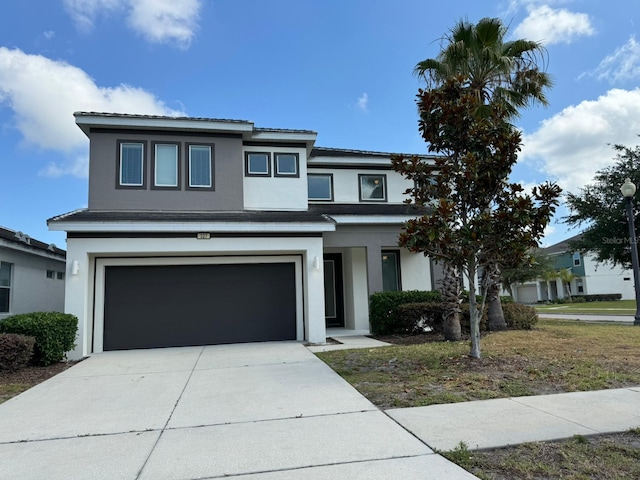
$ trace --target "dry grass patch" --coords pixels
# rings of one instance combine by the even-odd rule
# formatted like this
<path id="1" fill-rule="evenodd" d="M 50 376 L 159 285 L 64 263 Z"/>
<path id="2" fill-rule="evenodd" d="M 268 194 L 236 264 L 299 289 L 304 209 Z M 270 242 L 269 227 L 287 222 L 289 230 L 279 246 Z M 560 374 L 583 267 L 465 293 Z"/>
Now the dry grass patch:
<path id="1" fill-rule="evenodd" d="M 625 387 L 640 384 L 640 328 L 628 325 L 592 324 L 573 322 L 541 321 L 536 329 L 529 331 L 511 331 L 495 333 L 484 336 L 482 341 L 483 359 L 475 360 L 468 357 L 469 342 L 430 342 L 412 345 L 399 345 L 383 348 L 327 352 L 317 355 L 375 404 L 382 408 L 406 407 L 474 400 Z M 401 337 L 397 337 L 398 342 L 406 342 Z"/>

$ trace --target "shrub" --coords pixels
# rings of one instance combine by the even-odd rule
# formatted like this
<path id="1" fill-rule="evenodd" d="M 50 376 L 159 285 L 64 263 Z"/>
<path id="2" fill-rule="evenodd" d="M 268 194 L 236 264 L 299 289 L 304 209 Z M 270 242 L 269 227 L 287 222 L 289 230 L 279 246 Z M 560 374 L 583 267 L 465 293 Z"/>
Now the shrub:
<path id="1" fill-rule="evenodd" d="M 510 296 L 506 295 L 508 296 L 500 296 L 501 305 L 514 303 L 514 299 Z"/>
<path id="2" fill-rule="evenodd" d="M 30 336 L 10 333 L 0 333 L 0 371 L 15 371 L 25 367 L 27 365 L 33 354 L 35 338 Z"/>
<path id="3" fill-rule="evenodd" d="M 535 308 L 517 303 L 512 303 L 510 304 L 506 304 L 502 306 L 505 320 L 508 328 L 520 330 L 529 330 L 538 322 L 538 316 Z"/>
<path id="4" fill-rule="evenodd" d="M 462 331 L 468 333 L 470 332 L 470 320 L 469 303 L 463 303 L 460 305 L 461 309 L 461 316 L 460 320 Z M 485 304 L 485 310 L 480 318 L 480 322 L 479 327 L 480 331 L 488 331 L 487 323 L 488 321 L 487 308 Z M 478 308 L 481 306 L 478 302 Z"/>
<path id="5" fill-rule="evenodd" d="M 77 330 L 78 320 L 74 315 L 55 312 L 35 312 L 31 313 L 14 315 L 6 318 L 0 322 L 0 333 L 13 333 L 31 336 L 35 338 L 33 361 L 44 366 L 61 361 L 67 352 L 74 348 Z"/>
<path id="6" fill-rule="evenodd" d="M 595 294 L 583 295 L 578 298 L 584 298 L 585 302 L 604 301 L 612 301 L 621 300 L 623 294 L 617 293 L 611 294 Z"/>
<path id="7" fill-rule="evenodd" d="M 396 321 L 393 325 L 394 329 L 393 333 L 419 334 L 424 333 L 427 328 L 437 331 L 441 331 L 443 321 L 444 307 L 442 303 L 438 302 L 418 302 L 399 305 L 396 310 Z"/>
<path id="8" fill-rule="evenodd" d="M 370 315 L 371 333 L 374 335 L 385 335 L 393 333 L 396 329 L 395 324 L 397 321 L 396 309 L 403 304 L 419 302 L 440 302 L 440 291 L 422 291 L 414 290 L 412 291 L 397 291 L 379 292 L 375 293 L 370 296 Z"/>

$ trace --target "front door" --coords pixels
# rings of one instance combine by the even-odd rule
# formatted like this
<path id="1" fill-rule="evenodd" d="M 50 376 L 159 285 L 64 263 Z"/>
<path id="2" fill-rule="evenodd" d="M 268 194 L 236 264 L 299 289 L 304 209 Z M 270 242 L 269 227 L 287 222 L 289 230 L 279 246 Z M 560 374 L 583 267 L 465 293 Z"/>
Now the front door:
<path id="1" fill-rule="evenodd" d="M 343 288 L 342 265 L 342 256 L 339 252 L 338 253 L 324 254 L 324 278 L 325 300 L 325 313 L 326 327 L 344 327 L 344 299 Z"/>

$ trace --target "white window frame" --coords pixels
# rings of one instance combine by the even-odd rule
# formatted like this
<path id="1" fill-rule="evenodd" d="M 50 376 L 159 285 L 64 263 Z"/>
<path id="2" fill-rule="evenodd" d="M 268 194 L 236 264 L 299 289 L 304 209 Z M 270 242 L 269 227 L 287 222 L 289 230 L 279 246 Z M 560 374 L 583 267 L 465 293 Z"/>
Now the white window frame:
<path id="1" fill-rule="evenodd" d="M 194 189 L 213 189 L 213 146 L 209 144 L 199 144 L 196 143 L 188 145 L 188 164 L 189 188 Z M 201 148 L 207 148 L 209 153 L 209 169 L 208 184 L 192 184 L 192 150 L 194 147 Z"/>
<path id="2" fill-rule="evenodd" d="M 271 177 L 271 156 L 270 152 L 246 152 L 246 163 L 245 176 Z M 266 159 L 266 171 L 251 171 L 251 156 L 264 156 Z"/>
<path id="3" fill-rule="evenodd" d="M 280 177 L 286 177 L 299 178 L 299 155 L 296 153 L 278 152 L 274 154 L 274 164 L 275 176 Z M 280 172 L 279 158 L 282 156 L 294 157 L 295 172 Z"/>
<path id="4" fill-rule="evenodd" d="M 144 161 L 145 151 L 145 146 L 143 142 L 129 141 L 121 141 L 119 145 L 119 185 L 123 187 L 144 187 L 145 174 Z M 123 147 L 126 145 L 138 145 L 141 147 L 140 164 L 140 170 L 141 174 L 140 183 L 125 183 L 123 180 Z"/>
<path id="5" fill-rule="evenodd" d="M 153 170 L 154 168 L 154 187 L 163 188 L 178 188 L 180 179 L 179 170 L 179 145 L 175 143 L 162 143 L 158 142 L 153 145 L 154 147 Z M 171 184 L 158 183 L 158 147 L 165 147 L 170 146 L 175 148 L 175 183 Z"/>
<path id="6" fill-rule="evenodd" d="M 9 269 L 9 285 L 5 286 L 0 285 L 0 289 L 4 290 L 8 290 L 8 294 L 7 309 L 6 311 L 0 311 L 0 314 L 4 314 L 11 313 L 12 299 L 12 289 L 14 268 L 14 264 L 8 262 L 0 261 L 0 267 L 7 265 Z"/>

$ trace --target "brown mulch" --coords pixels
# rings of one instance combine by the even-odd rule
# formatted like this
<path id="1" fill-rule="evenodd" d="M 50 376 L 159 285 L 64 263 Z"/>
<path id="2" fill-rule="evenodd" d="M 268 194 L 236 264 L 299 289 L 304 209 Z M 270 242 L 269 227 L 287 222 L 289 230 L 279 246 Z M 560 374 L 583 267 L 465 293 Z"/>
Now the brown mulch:
<path id="1" fill-rule="evenodd" d="M 69 368 L 77 363 L 76 361 L 67 361 L 53 364 L 46 366 L 29 366 L 14 372 L 6 372 L 0 371 L 0 403 L 5 401 L 21 392 L 38 384 Z"/>

